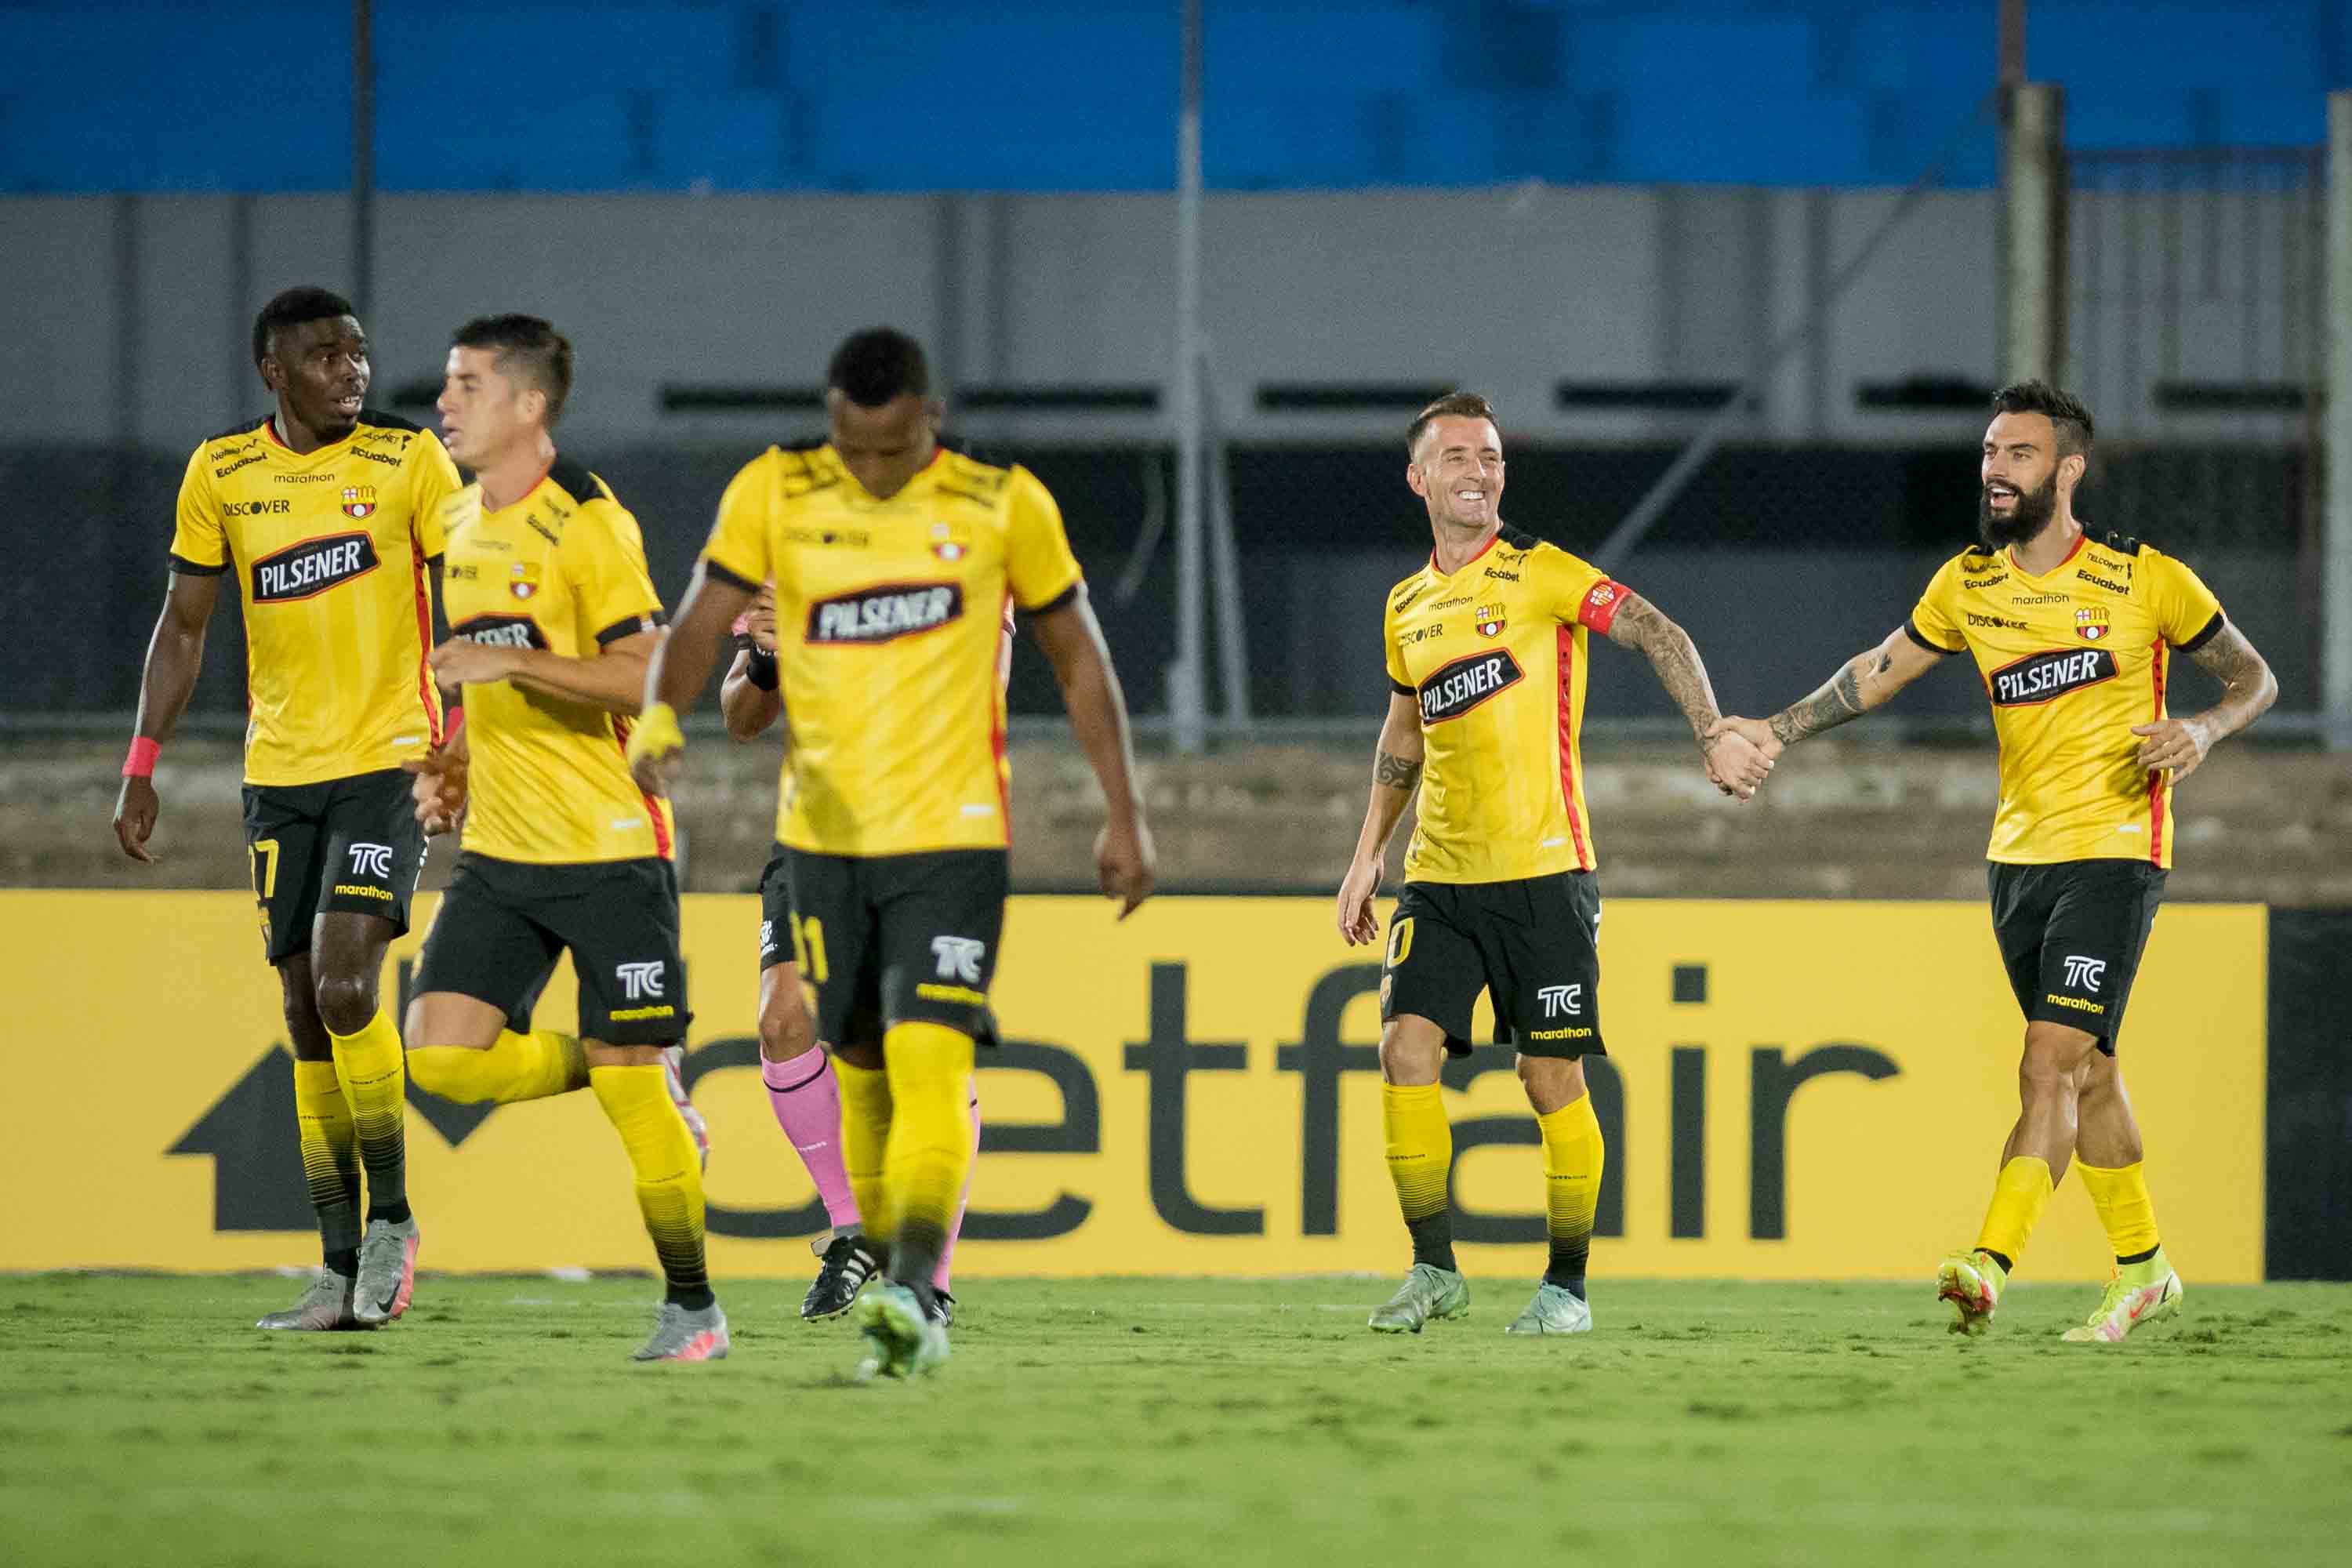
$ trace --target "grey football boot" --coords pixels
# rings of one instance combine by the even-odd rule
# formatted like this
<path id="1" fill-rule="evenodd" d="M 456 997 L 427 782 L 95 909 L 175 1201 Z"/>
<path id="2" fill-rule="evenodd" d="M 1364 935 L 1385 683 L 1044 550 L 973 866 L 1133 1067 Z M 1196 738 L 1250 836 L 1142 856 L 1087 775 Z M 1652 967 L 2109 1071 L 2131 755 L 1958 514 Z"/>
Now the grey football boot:
<path id="1" fill-rule="evenodd" d="M 361 1326 L 353 1312 L 355 1277 L 341 1275 L 323 1268 L 293 1308 L 266 1315 L 256 1323 L 257 1329 L 310 1331 L 328 1331 L 356 1329 Z"/>
<path id="2" fill-rule="evenodd" d="M 1424 1263 L 1415 1264 L 1393 1296 L 1370 1316 L 1369 1328 L 1379 1332 L 1420 1332 L 1426 1321 L 1457 1318 L 1466 1313 L 1471 1300 L 1466 1281 L 1461 1273 Z"/>

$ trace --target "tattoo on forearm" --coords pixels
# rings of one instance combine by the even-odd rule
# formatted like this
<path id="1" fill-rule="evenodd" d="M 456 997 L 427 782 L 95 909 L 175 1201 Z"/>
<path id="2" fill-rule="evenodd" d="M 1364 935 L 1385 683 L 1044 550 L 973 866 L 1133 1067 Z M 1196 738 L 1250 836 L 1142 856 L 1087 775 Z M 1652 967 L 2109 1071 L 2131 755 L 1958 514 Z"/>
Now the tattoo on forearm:
<path id="1" fill-rule="evenodd" d="M 2194 661 L 2225 683 L 2227 690 L 2221 701 L 2200 716 L 2218 727 L 2215 738 L 2238 731 L 2265 710 L 2275 698 L 2274 682 L 2265 681 L 2266 664 L 2236 626 L 2225 623 L 2220 633 L 2189 655 Z"/>
<path id="2" fill-rule="evenodd" d="M 1773 734 L 1784 746 L 1858 718 L 1864 710 L 1856 667 L 1859 661 L 1849 661 L 1835 677 L 1814 693 L 1769 720 Z M 1882 655 L 1882 670 L 1887 662 Z"/>
<path id="3" fill-rule="evenodd" d="M 1647 601 L 1636 595 L 1628 596 L 1610 627 L 1611 640 L 1637 649 L 1648 658 L 1666 692 L 1686 717 L 1704 749 L 1713 744 L 1705 738 L 1705 731 L 1721 714 L 1702 659 L 1688 635 Z"/>
<path id="4" fill-rule="evenodd" d="M 1375 783 L 1379 785 L 1410 792 L 1418 782 L 1423 765 L 1421 760 L 1408 760 L 1382 751 L 1377 751 L 1375 766 Z"/>

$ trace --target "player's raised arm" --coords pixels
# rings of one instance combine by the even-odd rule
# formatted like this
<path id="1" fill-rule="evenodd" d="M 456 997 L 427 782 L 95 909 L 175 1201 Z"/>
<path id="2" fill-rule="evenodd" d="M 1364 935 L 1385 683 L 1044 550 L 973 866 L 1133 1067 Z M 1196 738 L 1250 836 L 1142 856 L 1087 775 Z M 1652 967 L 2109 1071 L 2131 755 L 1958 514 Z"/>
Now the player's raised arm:
<path id="1" fill-rule="evenodd" d="M 165 601 L 155 626 L 143 668 L 140 703 L 113 822 L 122 850 L 136 861 L 152 864 L 155 858 L 145 847 L 159 813 L 160 804 L 151 778 L 156 753 L 171 737 L 189 700 L 202 665 L 208 623 L 217 600 L 220 575 L 173 571 Z"/>
<path id="2" fill-rule="evenodd" d="M 1376 750 L 1368 808 L 1349 868 L 1338 894 L 1337 922 L 1341 935 L 1352 947 L 1377 940 L 1381 927 L 1371 902 L 1379 889 L 1387 846 L 1419 784 L 1425 755 L 1416 694 L 1393 690 Z"/>
<path id="3" fill-rule="evenodd" d="M 753 740 L 775 721 L 782 710 L 776 648 L 773 586 L 763 585 L 750 609 L 735 624 L 740 649 L 722 681 L 720 702 L 722 714 L 731 737 L 740 743 Z"/>
<path id="4" fill-rule="evenodd" d="M 2234 625 L 2223 619 L 2212 635 L 2189 649 L 2191 658 L 2225 683 L 2223 699 L 2197 714 L 2133 727 L 2132 733 L 2145 738 L 2137 758 L 2140 767 L 2169 770 L 2175 784 L 2196 770 L 2214 743 L 2246 728 L 2271 707 L 2277 698 L 2277 682 L 2265 660 Z"/>
<path id="5" fill-rule="evenodd" d="M 1053 606 L 1031 617 L 1031 631 L 1054 668 L 1072 727 L 1105 793 L 1108 816 L 1096 845 L 1097 868 L 1103 892 L 1122 901 L 1121 920 L 1149 897 L 1154 885 L 1156 856 L 1136 782 L 1128 717 L 1122 691 L 1081 582 Z"/>
<path id="6" fill-rule="evenodd" d="M 683 737 L 677 721 L 680 710 L 691 710 L 709 679 L 733 622 L 751 602 L 756 588 L 706 561 L 700 563 L 667 635 L 654 651 L 646 672 L 643 711 L 631 734 L 628 749 L 631 770 L 641 790 L 666 795 L 667 784 L 682 766 Z"/>
<path id="7" fill-rule="evenodd" d="M 1649 660 L 1667 693 L 1691 724 L 1705 761 L 1708 778 L 1723 793 L 1743 801 L 1749 800 L 1771 770 L 1771 759 L 1746 735 L 1719 729 L 1720 712 L 1705 665 L 1687 633 L 1640 595 L 1628 592 L 1609 624 L 1606 635 L 1617 645 L 1639 651 Z"/>
<path id="8" fill-rule="evenodd" d="M 1727 716 L 1717 721 L 1710 732 L 1741 735 L 1770 759 L 1799 741 L 1850 721 L 1891 700 L 1895 693 L 1941 661 L 1947 652 L 1927 647 L 1907 626 L 1896 628 L 1882 644 L 1853 658 L 1812 694 L 1766 720 Z"/>

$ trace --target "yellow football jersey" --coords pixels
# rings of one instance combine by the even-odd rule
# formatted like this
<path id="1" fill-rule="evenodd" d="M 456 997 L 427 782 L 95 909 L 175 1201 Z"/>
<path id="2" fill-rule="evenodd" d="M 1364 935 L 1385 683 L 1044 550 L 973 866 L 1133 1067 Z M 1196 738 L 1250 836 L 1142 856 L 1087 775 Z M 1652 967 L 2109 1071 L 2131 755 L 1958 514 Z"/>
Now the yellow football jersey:
<path id="1" fill-rule="evenodd" d="M 703 561 L 709 573 L 750 591 L 774 579 L 780 675 L 789 736 L 776 837 L 794 848 L 837 855 L 866 856 L 1006 846 L 1009 773 L 1004 747 L 1004 700 L 997 678 L 1001 616 L 1008 601 L 1029 612 L 1055 608 L 1082 584 L 1054 499 L 1027 469 L 992 468 L 948 450 L 887 501 L 866 493 L 828 447 L 803 453 L 772 448 L 741 469 L 725 492 Z"/>
<path id="2" fill-rule="evenodd" d="M 1628 592 L 1592 565 L 1564 551 L 1506 526 L 1480 554 L 1449 575 L 1439 572 L 1434 560 L 1390 592 L 1383 625 L 1388 675 L 1395 690 L 1417 698 L 1425 751 L 1418 816 L 1404 861 L 1406 880 L 1460 883 L 1518 879 L 1597 867 L 1582 784 L 1579 740 L 1585 701 L 1587 629 L 1606 633 Z"/>
<path id="3" fill-rule="evenodd" d="M 205 440 L 192 455 L 180 489 L 170 563 L 175 572 L 209 575 L 235 570 L 242 601 L 248 657 L 249 712 L 245 777 L 256 785 L 298 785 L 389 769 L 424 754 L 438 737 L 442 709 L 425 667 L 432 626 L 428 559 L 443 552 L 438 508 L 460 484 L 456 468 L 436 435 L 397 417 L 364 409 L 352 435 L 301 456 L 284 447 L 268 416 Z"/>
<path id="4" fill-rule="evenodd" d="M 467 486 L 444 506 L 447 550 L 443 574 L 453 634 L 479 642 L 542 648 L 569 658 L 591 658 L 606 644 L 660 626 L 664 610 L 648 575 L 639 526 L 600 479 L 576 462 L 560 458 L 536 488 L 505 509 L 484 510 L 479 484 Z M 496 858 L 537 864 L 570 864 L 671 856 L 674 824 L 668 802 L 640 792 L 625 760 L 629 720 L 592 703 L 503 680 L 464 688 L 470 767 L 463 848 Z"/>
<path id="5" fill-rule="evenodd" d="M 1930 582 L 1906 626 L 1914 640 L 1937 653 L 1972 652 L 1990 699 L 2000 748 L 2000 796 L 1987 855 L 1996 863 L 2039 864 L 2093 858 L 2146 859 L 2168 868 L 2172 863 L 2173 828 L 2168 774 L 2137 764 L 2141 741 L 2130 729 L 2165 718 L 2168 647 L 2194 650 L 2221 630 L 2225 617 L 2217 598 L 2187 565 L 2130 538 L 2105 532 L 2082 538 L 2064 561 L 2039 577 L 2023 572 L 2011 552 L 1966 551 L 1946 563 Z"/>

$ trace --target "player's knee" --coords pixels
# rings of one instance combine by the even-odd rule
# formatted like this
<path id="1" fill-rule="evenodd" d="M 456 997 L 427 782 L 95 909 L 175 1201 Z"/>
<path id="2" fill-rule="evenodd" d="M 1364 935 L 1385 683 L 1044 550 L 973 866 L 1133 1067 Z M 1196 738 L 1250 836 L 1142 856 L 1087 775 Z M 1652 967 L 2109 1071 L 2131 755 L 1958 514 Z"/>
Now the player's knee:
<path id="1" fill-rule="evenodd" d="M 1423 1029 L 1410 1028 L 1407 1019 L 1393 1020 L 1383 1031 L 1379 1049 L 1382 1081 L 1398 1085 L 1421 1085 L 1438 1081 L 1444 1056 L 1444 1038 L 1433 1026 Z"/>
<path id="2" fill-rule="evenodd" d="M 813 1021 L 805 1009 L 795 997 L 785 1004 L 763 1010 L 759 1019 L 758 1027 L 761 1057 L 766 1061 L 783 1064 L 803 1055 L 817 1045 Z"/>
<path id="3" fill-rule="evenodd" d="M 2096 1037 L 2078 1029 L 2056 1024 L 2037 1021 L 2028 1027 L 2020 1067 L 2021 1090 L 2030 1096 L 2056 1095 L 2074 1091 L 2087 1058 L 2095 1054 Z"/>
<path id="4" fill-rule="evenodd" d="M 409 1080 L 417 1087 L 455 1103 L 473 1103 L 489 1097 L 478 1089 L 477 1075 L 467 1070 L 469 1056 L 459 1047 L 425 1046 L 409 1049 L 405 1064 Z"/>
<path id="5" fill-rule="evenodd" d="M 363 974 L 336 974 L 317 975 L 314 993 L 320 1019 L 331 1033 L 349 1036 L 364 1029 L 376 1013 L 376 986 L 373 977 Z"/>
<path id="6" fill-rule="evenodd" d="M 1548 1114 L 1572 1102 L 1587 1091 L 1580 1062 L 1575 1058 L 1547 1058 L 1521 1054 L 1516 1061 L 1517 1073 L 1530 1103 L 1538 1114 Z"/>

